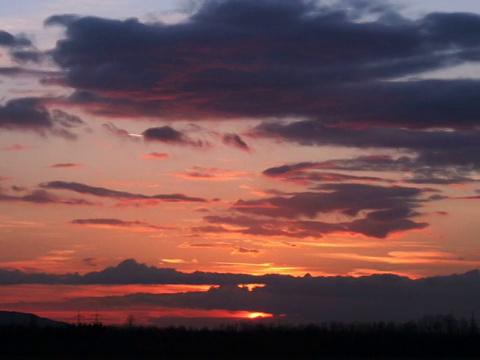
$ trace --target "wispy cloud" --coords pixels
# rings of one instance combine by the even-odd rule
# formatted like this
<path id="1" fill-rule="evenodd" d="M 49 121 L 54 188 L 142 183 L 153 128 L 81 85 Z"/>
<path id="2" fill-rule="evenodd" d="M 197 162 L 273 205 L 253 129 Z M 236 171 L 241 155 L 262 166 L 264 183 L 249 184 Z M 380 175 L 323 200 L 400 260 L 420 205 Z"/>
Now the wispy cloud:
<path id="1" fill-rule="evenodd" d="M 207 202 L 207 200 L 199 197 L 190 197 L 183 194 L 168 194 L 146 195 L 114 190 L 101 187 L 96 187 L 80 183 L 59 181 L 50 181 L 52 182 L 42 183 L 40 186 L 45 189 L 64 190 L 74 191 L 78 193 L 100 197 L 111 198 L 119 200 L 148 200 L 154 202 Z"/>
<path id="2" fill-rule="evenodd" d="M 170 157 L 170 155 L 166 153 L 160 152 L 152 152 L 148 154 L 144 154 L 140 155 L 140 158 L 145 159 L 166 159 Z"/>
<path id="3" fill-rule="evenodd" d="M 110 218 L 92 218 L 90 219 L 76 219 L 71 221 L 71 224 L 78 225 L 96 227 L 111 229 L 119 229 L 126 230 L 143 232 L 156 231 L 162 231 L 175 229 L 175 227 L 169 226 L 159 226 L 151 224 L 145 221 L 137 220 L 125 220 Z"/>
<path id="4" fill-rule="evenodd" d="M 3 189 L 0 189 L 0 202 L 24 202 L 36 204 L 51 204 L 74 205 L 89 205 L 87 206 L 95 205 L 95 203 L 84 199 L 59 196 L 48 191 L 43 189 L 37 189 L 29 192 L 24 195 L 13 195 Z M 18 190 L 22 191 L 25 189 L 20 189 Z"/>
<path id="5" fill-rule="evenodd" d="M 6 151 L 22 151 L 31 150 L 32 148 L 32 146 L 23 144 L 12 144 L 8 146 L 6 146 L 1 148 L 1 150 Z"/>
<path id="6" fill-rule="evenodd" d="M 249 151 L 251 150 L 247 143 L 237 134 L 232 133 L 228 133 L 223 135 L 222 140 L 224 144 L 240 149 L 240 150 Z"/>
<path id="7" fill-rule="evenodd" d="M 238 171 L 234 171 L 229 169 L 217 168 L 212 168 L 198 167 L 199 166 L 187 170 L 183 173 L 171 173 L 168 175 L 189 180 L 219 181 L 227 181 L 244 178 L 248 177 L 249 173 Z"/>
<path id="8" fill-rule="evenodd" d="M 85 165 L 78 163 L 59 163 L 48 166 L 51 168 L 77 168 L 82 167 Z"/>

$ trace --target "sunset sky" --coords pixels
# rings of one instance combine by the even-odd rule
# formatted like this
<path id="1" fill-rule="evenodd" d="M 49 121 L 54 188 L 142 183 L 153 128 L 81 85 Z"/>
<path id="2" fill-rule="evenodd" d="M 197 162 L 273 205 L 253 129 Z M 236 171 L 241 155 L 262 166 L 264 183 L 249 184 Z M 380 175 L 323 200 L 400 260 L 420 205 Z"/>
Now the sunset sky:
<path id="1" fill-rule="evenodd" d="M 144 324 L 204 324 L 263 316 L 295 322 L 335 320 L 404 320 L 435 312 L 480 312 L 480 275 L 474 269 L 480 268 L 480 2 L 468 0 L 341 0 L 216 0 L 208 1 L 100 0 L 18 0 L 0 8 L 0 310 L 24 311 L 72 322 L 80 312 L 87 322 L 96 311 L 106 323 L 122 323 L 129 314 Z"/>

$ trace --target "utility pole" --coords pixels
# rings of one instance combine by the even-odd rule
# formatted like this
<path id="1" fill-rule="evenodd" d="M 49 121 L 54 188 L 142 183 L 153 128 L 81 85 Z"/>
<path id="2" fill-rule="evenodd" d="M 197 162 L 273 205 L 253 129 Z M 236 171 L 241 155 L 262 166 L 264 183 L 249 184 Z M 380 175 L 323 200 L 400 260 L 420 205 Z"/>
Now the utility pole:
<path id="1" fill-rule="evenodd" d="M 97 326 L 101 324 L 100 321 L 100 315 L 97 310 L 94 315 L 94 325 L 98 325 Z"/>

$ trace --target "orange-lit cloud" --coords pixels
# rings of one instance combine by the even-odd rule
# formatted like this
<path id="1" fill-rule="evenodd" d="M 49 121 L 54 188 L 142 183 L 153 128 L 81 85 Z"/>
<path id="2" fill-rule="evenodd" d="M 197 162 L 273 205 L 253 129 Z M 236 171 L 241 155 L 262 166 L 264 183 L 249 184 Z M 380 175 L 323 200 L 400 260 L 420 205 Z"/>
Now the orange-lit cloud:
<path id="1" fill-rule="evenodd" d="M 75 250 L 52 250 L 44 255 L 31 260 L 22 260 L 2 262 L 0 264 L 0 269 L 12 270 L 16 269 L 28 272 L 49 272 L 53 274 L 61 273 L 70 270 L 74 264 L 72 260 L 74 259 Z"/>
<path id="2" fill-rule="evenodd" d="M 224 242 L 213 242 L 211 243 L 184 243 L 180 245 L 179 244 L 179 248 L 194 248 L 213 249 L 217 248 L 218 249 L 226 249 L 231 250 L 230 255 L 250 255 L 255 256 L 261 254 L 264 250 L 257 249 L 247 248 L 230 243 Z"/>
<path id="3" fill-rule="evenodd" d="M 162 263 L 171 264 L 194 264 L 198 263 L 198 260 L 195 259 L 191 260 L 177 259 L 179 258 L 169 259 L 166 258 L 161 260 Z"/>
<path id="4" fill-rule="evenodd" d="M 316 255 L 320 257 L 340 259 L 365 261 L 367 262 L 393 264 L 458 264 L 469 265 L 473 267 L 480 267 L 480 260 L 472 260 L 464 259 L 454 254 L 450 253 L 434 251 L 391 251 L 385 256 L 364 255 L 352 253 L 332 253 Z"/>
<path id="5" fill-rule="evenodd" d="M 148 154 L 144 154 L 140 155 L 140 158 L 145 159 L 166 159 L 170 157 L 170 155 L 166 153 L 160 152 L 152 152 Z"/>

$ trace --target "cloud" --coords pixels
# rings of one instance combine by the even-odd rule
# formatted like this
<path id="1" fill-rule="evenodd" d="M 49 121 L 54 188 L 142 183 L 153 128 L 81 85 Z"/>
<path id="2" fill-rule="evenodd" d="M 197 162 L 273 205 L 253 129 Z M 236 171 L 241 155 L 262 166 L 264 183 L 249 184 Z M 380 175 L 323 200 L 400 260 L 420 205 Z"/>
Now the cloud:
<path id="1" fill-rule="evenodd" d="M 149 116 L 172 120 L 187 119 L 269 118 L 252 130 L 249 135 L 278 138 L 304 145 L 339 146 L 367 149 L 401 149 L 416 152 L 407 168 L 415 174 L 407 182 L 418 184 L 450 184 L 474 182 L 473 172 L 480 170 L 478 120 L 480 84 L 479 79 L 427 79 L 421 77 L 424 72 L 444 69 L 469 62 L 477 62 L 480 39 L 473 30 L 480 26 L 480 17 L 474 14 L 434 13 L 415 20 L 403 18 L 390 3 L 350 1 L 348 6 L 297 1 L 253 3 L 249 1 L 228 0 L 219 2 L 204 2 L 186 22 L 174 24 L 144 23 L 134 19 L 116 20 L 68 15 L 54 16 L 46 20 L 46 25 L 59 25 L 66 28 L 66 38 L 58 42 L 51 55 L 64 72 L 64 82 L 76 90 L 66 101 L 105 116 Z M 339 172 L 308 169 L 274 177 L 304 185 L 332 181 L 379 182 L 383 177 L 345 175 Z M 147 141 L 202 147 L 210 145 L 206 141 L 190 138 L 185 132 L 167 125 L 144 130 L 143 137 Z M 227 133 L 222 135 L 223 144 L 247 151 L 251 148 L 238 134 Z M 131 134 L 110 124 L 110 132 L 132 139 Z M 100 42 L 95 33 L 104 33 Z"/>
<path id="2" fill-rule="evenodd" d="M 193 227 L 193 232 L 236 234 L 263 236 L 275 236 L 295 238 L 320 238 L 327 234 L 336 233 L 355 235 L 362 235 L 378 238 L 386 238 L 395 233 L 427 228 L 428 223 L 415 221 L 421 214 L 416 210 L 426 202 L 436 200 L 428 194 L 437 190 L 398 186 L 385 186 L 357 183 L 328 183 L 318 185 L 310 191 L 276 195 L 253 200 L 237 200 L 225 215 L 206 215 L 203 220 L 209 225 Z M 271 170 L 270 172 L 286 171 L 286 166 L 280 170 Z M 336 221 L 331 221 L 331 215 L 335 215 Z M 322 219 L 329 218 L 328 222 Z"/>
<path id="3" fill-rule="evenodd" d="M 37 50 L 29 39 L 22 34 L 17 36 L 13 35 L 6 31 L 0 30 L 0 47 L 4 47 L 8 49 L 8 52 L 12 60 L 18 63 L 25 63 L 30 62 L 39 63 L 48 57 L 46 54 Z M 21 73 L 36 73 L 37 71 L 22 70 L 21 68 L 11 68 L 15 74 L 16 70 Z M 40 71 L 37 73 L 41 73 Z"/>
<path id="4" fill-rule="evenodd" d="M 88 257 L 83 259 L 82 258 L 82 263 L 88 266 L 93 267 L 97 266 L 97 262 L 96 264 L 97 259 L 96 258 Z"/>
<path id="5" fill-rule="evenodd" d="M 0 150 L 7 151 L 23 151 L 32 149 L 32 147 L 28 145 L 20 144 L 11 144 L 11 145 L 4 147 L 3 146 Z"/>
<path id="6" fill-rule="evenodd" d="M 224 134 L 222 140 L 224 144 L 246 151 L 250 151 L 250 148 L 244 140 L 237 134 L 231 133 L 226 133 L 228 134 Z"/>
<path id="7" fill-rule="evenodd" d="M 46 190 L 42 189 L 37 189 L 32 191 L 25 195 L 19 196 L 9 194 L 2 189 L 0 189 L 0 202 L 4 201 L 7 202 L 25 202 L 37 204 L 53 204 L 76 205 L 94 205 L 94 203 L 83 199 L 75 198 L 66 198 L 58 196 Z M 11 190 L 18 191 L 24 191 L 25 189 L 14 186 Z"/>
<path id="8" fill-rule="evenodd" d="M 196 147 L 204 147 L 210 145 L 206 142 L 201 140 L 191 140 L 188 136 L 181 132 L 176 130 L 169 126 L 163 126 L 161 127 L 150 128 L 144 131 L 142 135 L 146 141 L 155 141 L 167 143 L 171 144 L 188 145 Z"/>
<path id="9" fill-rule="evenodd" d="M 301 1 L 263 2 L 228 0 L 219 2 L 206 2 L 186 21 L 174 24 L 142 23 L 136 19 L 118 20 L 67 15 L 52 16 L 44 22 L 48 25 L 59 25 L 66 28 L 66 38 L 58 42 L 51 53 L 55 61 L 65 72 L 65 82 L 73 88 L 88 92 L 99 99 L 106 113 L 123 113 L 175 118 L 282 117 L 294 116 L 318 119 L 318 123 L 388 124 L 405 127 L 424 128 L 443 126 L 459 128 L 476 126 L 479 107 L 476 97 L 480 83 L 476 80 L 426 80 L 411 77 L 426 71 L 443 69 L 468 62 L 477 62 L 480 39 L 475 30 L 480 26 L 480 16 L 473 14 L 451 13 L 434 13 L 415 20 L 402 18 L 391 4 L 361 6 L 351 1 L 348 6 Z M 408 76 L 411 80 L 391 81 Z M 98 33 L 104 34 L 100 40 Z"/>
<path id="10" fill-rule="evenodd" d="M 418 151 L 447 149 L 451 151 L 467 148 L 476 148 L 480 134 L 479 130 L 465 131 L 424 130 L 416 129 L 398 129 L 390 127 L 370 127 L 356 128 L 352 126 L 345 127 L 325 124 L 315 120 L 304 120 L 287 123 L 263 123 L 254 130 L 254 134 L 279 137 L 306 145 L 337 145 L 362 148 L 402 148 Z"/>
<path id="11" fill-rule="evenodd" d="M 150 141 L 154 140 L 164 142 L 183 143 L 186 141 L 183 134 L 169 126 L 164 126 L 160 127 L 150 128 L 144 131 L 143 135 L 146 141 Z"/>
<path id="12" fill-rule="evenodd" d="M 9 129 L 14 128 L 50 129 L 53 125 L 52 120 L 48 112 L 41 104 L 41 100 L 33 98 L 23 98 L 10 100 L 4 105 L 0 107 L 0 127 Z"/>
<path id="13" fill-rule="evenodd" d="M 76 219 L 71 221 L 70 223 L 75 225 L 90 226 L 94 227 L 111 228 L 116 228 L 129 230 L 136 231 L 158 231 L 171 230 L 175 227 L 167 226 L 160 226 L 154 225 L 144 221 L 138 220 L 133 220 L 127 221 L 118 219 L 110 218 L 93 218 L 89 219 Z"/>
<path id="14" fill-rule="evenodd" d="M 445 156 L 443 162 L 434 163 L 425 160 L 423 155 L 415 156 L 401 156 L 379 155 L 361 156 L 348 159 L 335 159 L 319 162 L 304 162 L 282 165 L 264 170 L 263 175 L 276 179 L 310 185 L 316 182 L 328 181 L 329 177 L 337 181 L 352 181 L 356 179 L 366 181 L 381 181 L 381 178 L 347 175 L 327 172 L 332 170 L 354 172 L 378 172 L 394 174 L 402 177 L 402 181 L 417 184 L 458 184 L 476 182 L 475 175 L 475 167 L 471 165 L 458 163 L 453 166 Z"/>
<path id="15" fill-rule="evenodd" d="M 170 155 L 166 153 L 160 152 L 152 152 L 148 154 L 144 154 L 140 155 L 141 158 L 146 159 L 165 159 L 170 157 Z"/>
<path id="16" fill-rule="evenodd" d="M 84 166 L 82 165 L 84 164 L 74 163 L 57 163 L 59 164 L 55 164 L 48 166 L 51 168 L 76 168 Z"/>
<path id="17" fill-rule="evenodd" d="M 7 47 L 21 47 L 28 46 L 32 45 L 30 40 L 29 40 L 23 36 L 15 36 L 6 31 L 0 30 L 0 46 Z"/>
<path id="18" fill-rule="evenodd" d="M 243 234 L 248 236 L 271 237 L 284 237 L 296 239 L 306 238 L 310 237 L 317 240 L 328 234 L 339 234 L 362 235 L 377 238 L 386 238 L 394 233 L 424 229 L 429 225 L 424 222 L 416 222 L 408 218 L 417 215 L 413 212 L 399 209 L 388 210 L 369 213 L 362 218 L 356 219 L 351 219 L 335 222 L 327 222 L 316 220 L 281 219 L 271 219 L 259 217 L 241 216 L 207 216 L 203 219 L 208 223 L 224 225 L 232 225 L 237 228 L 233 228 L 224 226 L 199 226 L 191 229 L 195 232 L 212 233 L 217 234 L 221 233 L 230 234 Z M 389 214 L 391 216 L 383 216 Z"/>
<path id="19" fill-rule="evenodd" d="M 185 173 L 172 173 L 168 175 L 190 180 L 218 181 L 227 181 L 246 177 L 248 174 L 244 172 L 229 170 L 230 169 L 214 168 L 210 168 L 200 167 L 196 166 L 196 167 L 186 170 Z"/>
<path id="20" fill-rule="evenodd" d="M 36 50 L 14 50 L 16 51 L 11 51 L 11 55 L 13 59 L 20 63 L 26 63 L 31 62 L 36 63 L 40 63 L 45 60 L 48 56 L 44 53 Z"/>
<path id="21" fill-rule="evenodd" d="M 212 243 L 185 243 L 180 245 L 179 247 L 184 248 L 215 249 L 226 249 L 231 251 L 229 255 L 250 255 L 255 256 L 261 254 L 263 251 L 259 249 L 247 248 L 240 246 L 235 245 L 231 243 L 225 242 L 214 242 Z M 193 227 L 192 231 L 196 232 L 213 233 L 226 233 L 230 232 L 226 228 L 214 226 L 205 226 L 203 227 Z"/>
<path id="22" fill-rule="evenodd" d="M 194 264 L 198 263 L 198 260 L 194 259 L 190 261 L 191 260 L 177 259 L 179 258 L 168 259 L 166 258 L 161 260 L 162 263 L 171 264 Z"/>
<path id="23" fill-rule="evenodd" d="M 46 24 L 64 26 L 67 34 L 50 53 L 63 72 L 63 83 L 75 89 L 72 95 L 63 101 L 99 115 L 113 117 L 151 117 L 169 121 L 182 120 L 260 119 L 265 120 L 249 132 L 250 138 L 268 137 L 311 146 L 339 146 L 366 149 L 400 149 L 415 152 L 414 177 L 406 181 L 413 183 L 448 184 L 473 182 L 472 171 L 480 171 L 480 134 L 478 127 L 480 80 L 475 78 L 429 78 L 423 74 L 478 61 L 480 38 L 475 30 L 480 27 L 480 15 L 464 13 L 433 13 L 414 20 L 402 17 L 391 3 L 350 1 L 346 4 L 303 1 L 262 2 L 227 0 L 218 2 L 204 1 L 188 19 L 177 24 L 143 23 L 135 19 L 117 20 L 69 15 L 57 15 L 46 20 Z M 188 136 L 188 132 L 167 125 L 145 129 L 143 136 L 146 141 L 201 147 L 209 146 L 208 142 Z M 377 182 L 379 178 L 364 176 L 351 178 L 337 172 L 309 172 L 297 172 L 285 180 L 304 184 L 331 180 Z M 223 144 L 247 151 L 251 147 L 236 133 L 221 134 Z M 110 126 L 111 132 L 133 139 L 132 134 Z"/>
<path id="24" fill-rule="evenodd" d="M 119 138 L 128 140 L 133 141 L 139 141 L 142 136 L 143 135 L 139 135 L 130 133 L 124 129 L 122 129 L 110 122 L 111 123 L 106 123 L 102 124 L 102 128 L 106 130 L 109 133 Z"/>
<path id="25" fill-rule="evenodd" d="M 234 204 L 233 209 L 240 212 L 274 217 L 293 218 L 302 217 L 313 218 L 319 213 L 337 212 L 351 216 L 356 216 L 361 210 L 379 210 L 404 206 L 415 207 L 419 204 L 417 197 L 425 192 L 421 189 L 411 187 L 391 186 L 387 187 L 355 183 L 349 184 L 340 184 L 326 184 L 319 187 L 323 192 L 307 192 L 297 193 L 288 197 L 274 197 L 257 200 L 239 200 Z"/>
<path id="26" fill-rule="evenodd" d="M 296 171 L 294 172 L 289 172 L 288 175 L 282 176 L 270 176 L 272 177 L 286 181 L 304 185 L 309 185 L 313 184 L 317 182 L 349 182 L 347 181 L 357 182 L 362 181 L 367 182 L 371 182 L 388 181 L 388 179 L 383 179 L 378 177 L 364 176 L 360 176 L 348 175 L 339 173 L 325 172 L 301 171 Z"/>
<path id="27" fill-rule="evenodd" d="M 5 105 L 0 106 L 0 127 L 9 130 L 32 130 L 44 134 L 49 133 L 54 135 L 63 137 L 70 140 L 74 140 L 78 137 L 73 131 L 77 128 L 84 127 L 85 123 L 77 116 L 69 114 L 61 110 L 55 109 L 49 112 L 43 103 L 48 99 L 38 98 L 19 98 L 7 101 Z"/>
<path id="28" fill-rule="evenodd" d="M 236 247 L 232 252 L 231 254 L 234 255 L 245 255 L 243 254 L 250 255 L 258 255 L 263 251 L 256 249 L 252 249 L 241 247 Z"/>
<path id="29" fill-rule="evenodd" d="M 39 77 L 42 84 L 46 84 L 53 79 L 61 76 L 62 72 L 59 71 L 43 70 L 28 68 L 17 66 L 9 66 L 7 67 L 0 67 L 0 74 L 4 76 L 13 77 L 24 76 L 35 77 Z"/>
<path id="30" fill-rule="evenodd" d="M 459 316 L 469 317 L 471 313 L 480 311 L 480 272 L 476 270 L 460 274 L 413 279 L 396 275 L 386 274 L 356 277 L 342 276 L 329 277 L 274 275 L 255 276 L 240 274 L 194 272 L 189 274 L 179 272 L 173 269 L 147 266 L 129 258 L 116 266 L 82 275 L 76 274 L 62 274 L 28 273 L 16 270 L 0 270 L 0 283 L 7 285 L 27 283 L 48 284 L 215 284 L 207 291 L 197 291 L 167 294 L 154 294 L 138 293 L 120 296 L 92 297 L 82 297 L 59 301 L 50 305 L 58 308 L 71 307 L 77 310 L 83 308 L 111 309 L 128 306 L 134 308 L 147 306 L 151 310 L 163 308 L 206 309 L 219 309 L 270 313 L 278 316 L 282 315 L 288 323 L 315 323 L 327 321 L 406 321 L 430 314 L 449 313 Z M 415 256 L 425 259 L 446 258 L 446 254 L 407 254 L 399 253 L 394 256 L 401 260 L 410 256 Z M 240 284 L 262 284 L 264 285 L 250 288 Z M 42 305 L 28 302 L 24 305 Z"/>
<path id="31" fill-rule="evenodd" d="M 138 194 L 127 192 L 108 189 L 107 188 L 90 186 L 82 183 L 58 181 L 53 181 L 49 182 L 43 183 L 40 186 L 45 189 L 68 190 L 83 194 L 91 195 L 99 197 L 113 198 L 119 200 L 149 200 L 153 202 L 207 202 L 207 200 L 199 197 L 190 197 L 183 194 L 164 194 L 150 195 Z"/>

